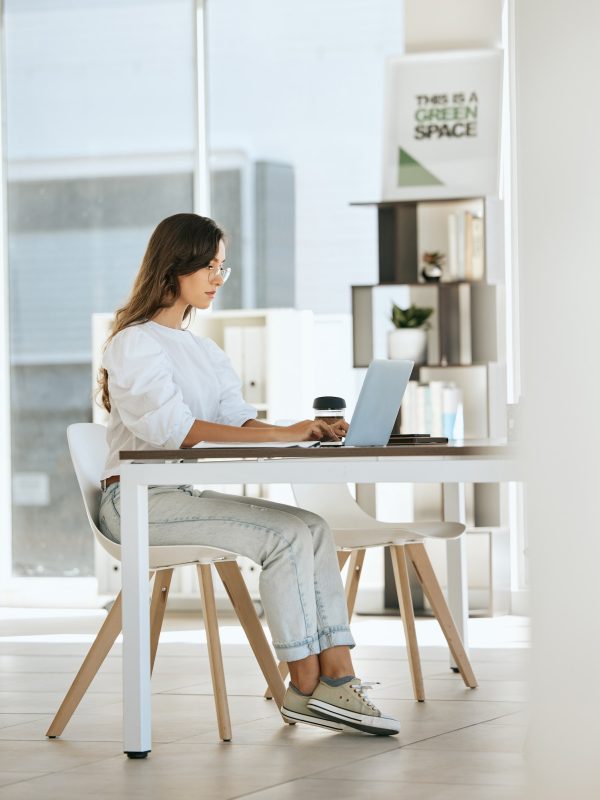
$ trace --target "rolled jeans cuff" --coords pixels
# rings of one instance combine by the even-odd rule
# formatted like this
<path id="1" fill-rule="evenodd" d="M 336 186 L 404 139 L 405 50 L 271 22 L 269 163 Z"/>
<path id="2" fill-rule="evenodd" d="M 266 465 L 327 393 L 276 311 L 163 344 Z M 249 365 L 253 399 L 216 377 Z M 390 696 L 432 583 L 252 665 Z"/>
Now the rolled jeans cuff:
<path id="1" fill-rule="evenodd" d="M 348 625 L 329 626 L 313 636 L 298 641 L 287 643 L 273 643 L 273 646 L 280 661 L 290 662 L 299 660 L 312 655 L 317 655 L 323 650 L 336 646 L 347 646 L 351 648 L 356 646 Z"/>
<path id="2" fill-rule="evenodd" d="M 355 647 L 355 642 L 348 625 L 338 625 L 336 626 L 331 626 L 320 631 L 318 635 L 320 651 L 336 646 L 347 646 L 351 649 Z"/>
<path id="3" fill-rule="evenodd" d="M 311 655 L 318 655 L 320 650 L 318 633 L 302 640 L 286 643 L 273 643 L 278 659 L 285 662 L 295 661 L 303 659 Z"/>

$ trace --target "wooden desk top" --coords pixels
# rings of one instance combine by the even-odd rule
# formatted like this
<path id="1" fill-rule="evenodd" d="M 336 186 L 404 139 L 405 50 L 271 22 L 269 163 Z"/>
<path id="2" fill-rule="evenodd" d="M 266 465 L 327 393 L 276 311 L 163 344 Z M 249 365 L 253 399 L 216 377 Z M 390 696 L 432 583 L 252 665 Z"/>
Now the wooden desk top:
<path id="1" fill-rule="evenodd" d="M 346 458 L 358 457 L 362 458 L 385 457 L 489 457 L 509 459 L 516 457 L 516 450 L 513 444 L 509 445 L 504 441 L 475 440 L 462 442 L 456 441 L 440 445 L 415 444 L 409 445 L 389 445 L 385 447 L 292 447 L 288 448 L 272 447 L 198 448 L 120 451 L 120 460 L 140 461 L 167 461 L 176 460 L 187 461 L 219 459 Z"/>

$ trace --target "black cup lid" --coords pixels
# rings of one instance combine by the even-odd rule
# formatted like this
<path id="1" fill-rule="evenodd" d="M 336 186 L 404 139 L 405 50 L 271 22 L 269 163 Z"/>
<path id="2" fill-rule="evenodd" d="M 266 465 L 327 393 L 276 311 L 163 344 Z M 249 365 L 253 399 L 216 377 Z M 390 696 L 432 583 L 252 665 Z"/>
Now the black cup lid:
<path id="1" fill-rule="evenodd" d="M 314 399 L 313 405 L 313 409 L 321 411 L 324 410 L 343 410 L 347 407 L 344 399 L 340 397 L 330 396 L 321 396 Z"/>

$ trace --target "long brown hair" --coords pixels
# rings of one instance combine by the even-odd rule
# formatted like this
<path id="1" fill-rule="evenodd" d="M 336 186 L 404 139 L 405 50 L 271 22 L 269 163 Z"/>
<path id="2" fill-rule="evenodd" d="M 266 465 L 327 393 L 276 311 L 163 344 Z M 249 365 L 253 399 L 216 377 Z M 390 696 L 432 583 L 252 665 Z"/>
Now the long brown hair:
<path id="1" fill-rule="evenodd" d="M 178 277 L 188 275 L 208 265 L 215 257 L 221 240 L 225 238 L 224 233 L 212 219 L 189 213 L 179 213 L 162 220 L 152 234 L 140 267 L 134 282 L 130 296 L 125 305 L 117 310 L 110 334 L 105 344 L 104 349 L 118 332 L 130 326 L 151 320 L 160 309 L 171 307 L 179 296 L 180 292 Z M 100 400 L 105 409 L 110 413 L 111 407 L 108 386 L 108 372 L 100 367 L 98 378 Z M 189 318 L 193 307 L 187 306 L 183 319 Z"/>

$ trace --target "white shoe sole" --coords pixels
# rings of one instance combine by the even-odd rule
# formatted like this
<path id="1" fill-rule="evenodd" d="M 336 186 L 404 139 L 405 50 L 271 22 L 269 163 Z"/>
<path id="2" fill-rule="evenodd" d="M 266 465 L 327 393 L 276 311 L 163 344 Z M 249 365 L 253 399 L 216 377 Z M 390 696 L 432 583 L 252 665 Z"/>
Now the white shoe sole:
<path id="1" fill-rule="evenodd" d="M 289 722 L 299 722 L 308 724 L 323 728 L 340 732 L 346 729 L 344 725 L 340 723 L 316 716 L 303 714 L 299 712 L 293 711 L 282 707 L 281 712 L 284 719 Z"/>
<path id="2" fill-rule="evenodd" d="M 314 698 L 308 702 L 308 707 L 322 718 L 342 724 L 373 735 L 393 735 L 400 732 L 400 723 L 392 718 L 371 716 L 344 709 Z"/>

